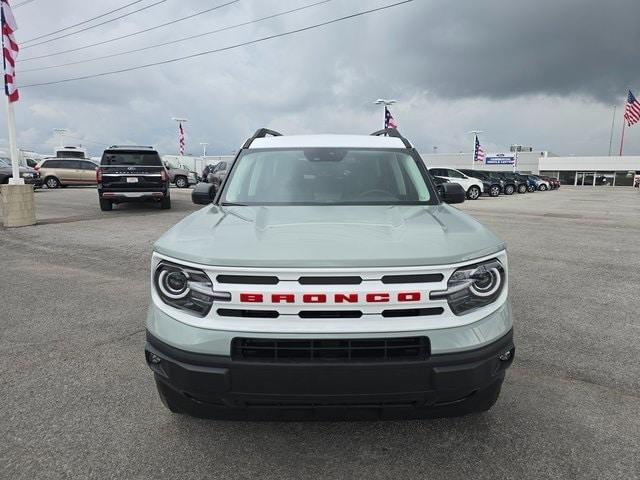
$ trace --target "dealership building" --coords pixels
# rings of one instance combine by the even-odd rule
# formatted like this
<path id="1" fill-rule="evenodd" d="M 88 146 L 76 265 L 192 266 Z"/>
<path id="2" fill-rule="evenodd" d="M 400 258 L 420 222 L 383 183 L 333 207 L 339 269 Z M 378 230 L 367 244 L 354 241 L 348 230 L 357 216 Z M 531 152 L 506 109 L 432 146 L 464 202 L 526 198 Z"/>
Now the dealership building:
<path id="1" fill-rule="evenodd" d="M 636 172 L 640 175 L 640 156 L 558 156 L 545 151 L 540 152 L 527 151 L 515 153 L 510 152 L 487 154 L 485 163 L 473 162 L 473 153 L 441 154 L 420 154 L 428 167 L 471 168 L 488 171 L 514 171 L 514 162 L 516 171 L 537 174 L 558 178 L 563 185 L 591 186 L 598 185 L 623 186 L 631 186 L 633 182 L 633 177 Z"/>

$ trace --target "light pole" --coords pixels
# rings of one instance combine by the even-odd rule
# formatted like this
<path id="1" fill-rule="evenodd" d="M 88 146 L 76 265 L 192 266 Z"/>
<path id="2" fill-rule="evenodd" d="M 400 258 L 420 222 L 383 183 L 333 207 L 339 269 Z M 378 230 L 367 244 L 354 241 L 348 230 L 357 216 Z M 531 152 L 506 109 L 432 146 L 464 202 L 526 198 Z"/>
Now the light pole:
<path id="1" fill-rule="evenodd" d="M 522 150 L 522 145 L 516 144 L 512 144 L 512 146 L 511 146 L 514 152 L 514 157 L 513 172 L 515 173 L 517 168 L 518 154 L 519 151 Z"/>
<path id="2" fill-rule="evenodd" d="M 207 147 L 209 143 L 204 142 L 200 142 L 200 144 L 203 148 L 203 161 L 206 156 L 206 147 Z"/>
<path id="3" fill-rule="evenodd" d="M 473 142 L 472 157 L 471 168 L 473 169 L 475 166 L 476 143 L 476 139 L 478 134 L 483 132 L 484 131 L 477 130 L 473 130 L 466 133 L 474 135 L 473 136 Z"/>
<path id="4" fill-rule="evenodd" d="M 68 131 L 67 129 L 63 128 L 54 128 L 53 130 L 57 135 L 59 139 L 59 148 L 64 148 L 64 136 Z"/>
<path id="5" fill-rule="evenodd" d="M 384 106 L 383 107 L 383 114 L 384 122 L 383 124 L 386 128 L 386 111 L 387 107 L 396 103 L 397 103 L 397 100 L 391 99 L 378 98 L 374 103 L 375 104 Z"/>

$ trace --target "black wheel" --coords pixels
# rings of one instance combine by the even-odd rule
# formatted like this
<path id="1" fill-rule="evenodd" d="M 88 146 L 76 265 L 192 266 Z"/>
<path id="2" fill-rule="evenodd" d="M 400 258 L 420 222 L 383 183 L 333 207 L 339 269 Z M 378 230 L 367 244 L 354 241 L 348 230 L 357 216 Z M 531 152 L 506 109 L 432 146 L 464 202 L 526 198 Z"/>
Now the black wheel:
<path id="1" fill-rule="evenodd" d="M 522 184 L 518 186 L 518 193 L 520 193 L 522 194 L 527 192 L 527 188 L 526 185 Z"/>
<path id="2" fill-rule="evenodd" d="M 175 183 L 176 187 L 181 188 L 187 188 L 188 186 L 188 181 L 186 177 L 182 176 L 177 176 L 175 179 Z"/>
<path id="3" fill-rule="evenodd" d="M 515 190 L 515 189 L 514 185 L 506 185 L 504 189 L 505 196 L 506 195 L 510 195 L 514 194 Z"/>
<path id="4" fill-rule="evenodd" d="M 535 190 L 536 190 L 534 186 L 529 185 L 528 187 L 527 185 L 527 191 L 530 192 L 535 192 Z"/>
<path id="5" fill-rule="evenodd" d="M 480 188 L 474 185 L 474 186 L 469 187 L 467 191 L 467 198 L 471 200 L 475 200 L 479 198 L 481 193 Z"/>
<path id="6" fill-rule="evenodd" d="M 161 201 L 161 209 L 170 209 L 171 207 L 171 201 L 169 196 L 165 196 Z"/>
<path id="7" fill-rule="evenodd" d="M 44 182 L 48 189 L 56 189 L 60 187 L 60 182 L 57 178 L 53 176 L 50 176 L 46 178 Z"/>
<path id="8" fill-rule="evenodd" d="M 101 211 L 111 211 L 113 207 L 113 204 L 111 200 L 101 198 L 99 199 L 100 207 Z"/>
<path id="9" fill-rule="evenodd" d="M 547 186 L 545 184 L 541 184 L 539 188 L 540 191 L 545 191 L 547 190 Z"/>
<path id="10" fill-rule="evenodd" d="M 156 376 L 155 378 L 156 386 L 158 394 L 163 405 L 171 412 L 177 414 L 181 414 L 185 413 L 185 412 L 181 405 L 180 399 L 178 398 L 176 393 L 172 391 L 169 387 L 165 386 Z"/>
<path id="11" fill-rule="evenodd" d="M 498 197 L 500 194 L 500 187 L 496 185 L 492 185 L 490 189 L 490 193 L 489 191 L 491 197 Z"/>

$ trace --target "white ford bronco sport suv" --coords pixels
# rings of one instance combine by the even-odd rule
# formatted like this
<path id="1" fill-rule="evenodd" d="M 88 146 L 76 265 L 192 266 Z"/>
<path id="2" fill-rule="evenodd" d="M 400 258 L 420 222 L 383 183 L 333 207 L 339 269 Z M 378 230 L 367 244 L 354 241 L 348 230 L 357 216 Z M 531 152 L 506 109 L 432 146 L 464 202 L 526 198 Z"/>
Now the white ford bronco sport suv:
<path id="1" fill-rule="evenodd" d="M 508 301 L 507 259 L 504 242 L 471 217 L 446 204 L 463 202 L 465 193 L 458 185 L 443 184 L 442 199 L 415 148 L 393 128 L 368 135 L 329 135 L 287 136 L 262 128 L 244 144 L 232 164 L 228 176 L 216 192 L 211 184 L 200 184 L 193 193 L 194 202 L 210 204 L 170 228 L 155 244 L 151 268 L 151 301 L 147 321 L 146 361 L 154 374 L 160 398 L 169 411 L 206 417 L 247 418 L 275 411 L 316 415 L 355 410 L 381 418 L 451 416 L 488 410 L 497 400 L 505 374 L 514 357 L 511 310 Z"/>

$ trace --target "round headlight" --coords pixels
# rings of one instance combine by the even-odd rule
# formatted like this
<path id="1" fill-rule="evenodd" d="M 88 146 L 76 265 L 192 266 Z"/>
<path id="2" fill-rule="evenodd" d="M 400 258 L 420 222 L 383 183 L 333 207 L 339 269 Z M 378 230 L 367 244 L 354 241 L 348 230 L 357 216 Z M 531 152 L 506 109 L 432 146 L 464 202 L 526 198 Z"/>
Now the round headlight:
<path id="1" fill-rule="evenodd" d="M 176 299 L 184 298 L 189 292 L 189 282 L 187 276 L 181 271 L 172 271 L 164 270 L 159 273 L 158 280 L 158 285 L 162 293 L 169 298 Z"/>
<path id="2" fill-rule="evenodd" d="M 486 268 L 480 267 L 473 277 L 476 280 L 469 286 L 470 292 L 479 297 L 490 297 L 501 287 L 501 275 L 497 268 Z"/>

